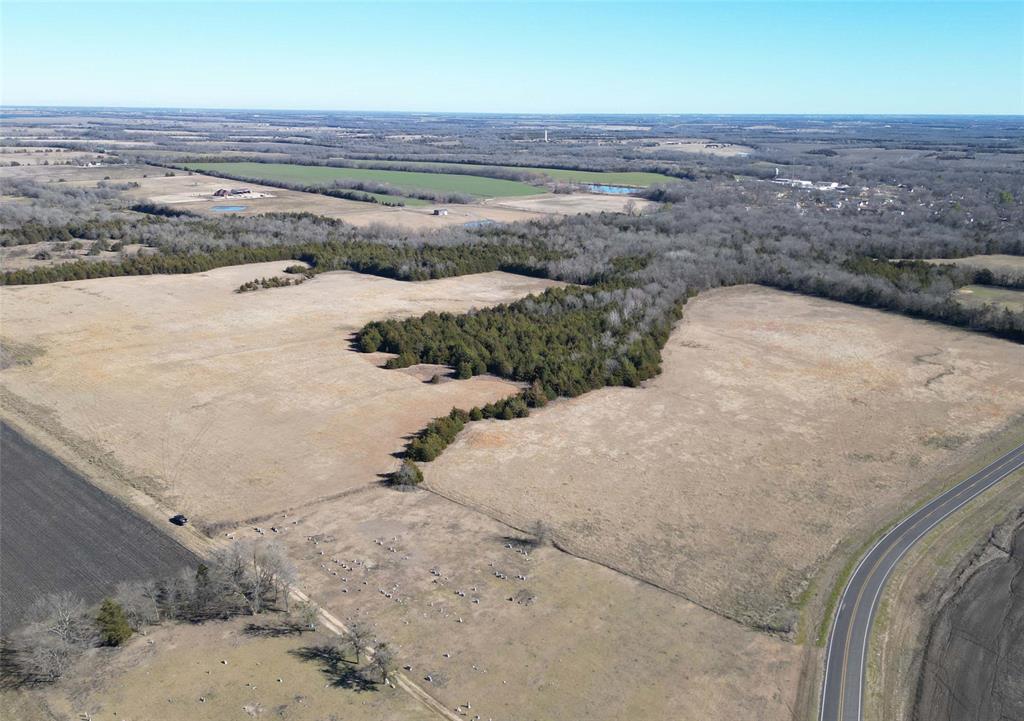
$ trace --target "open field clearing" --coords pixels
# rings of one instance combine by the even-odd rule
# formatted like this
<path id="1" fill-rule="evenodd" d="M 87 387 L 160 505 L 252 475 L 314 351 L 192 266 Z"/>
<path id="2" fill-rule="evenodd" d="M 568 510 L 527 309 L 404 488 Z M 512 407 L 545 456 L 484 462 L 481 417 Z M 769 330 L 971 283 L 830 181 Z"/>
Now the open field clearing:
<path id="1" fill-rule="evenodd" d="M 280 212 L 307 212 L 344 221 L 359 227 L 382 224 L 413 230 L 426 230 L 466 224 L 507 223 L 537 219 L 547 216 L 603 212 L 624 212 L 630 199 L 637 210 L 657 205 L 649 201 L 621 196 L 586 194 L 567 195 L 538 194 L 534 197 L 488 199 L 479 204 L 443 204 L 405 198 L 406 207 L 394 207 L 337 198 L 321 194 L 291 190 L 180 171 L 169 177 L 165 168 L 145 165 L 119 165 L 88 168 L 73 166 L 41 166 L 0 169 L 0 177 L 26 178 L 42 182 L 62 180 L 69 184 L 90 186 L 107 178 L 112 182 L 136 182 L 140 187 L 124 191 L 130 196 L 140 200 L 176 206 L 197 214 L 215 217 L 231 214 L 248 216 Z M 0 248 L 0 260 L 11 269 L 54 263 L 37 261 L 31 258 L 41 247 L 29 254 L 23 250 Z M 212 194 L 219 188 L 246 187 L 255 193 L 239 198 L 214 198 Z M 225 205 L 244 206 L 242 210 L 225 213 L 212 208 Z M 447 208 L 448 215 L 432 215 L 435 207 Z M 6 197 L 2 202 L 18 202 Z M 100 259 L 112 258 L 105 253 Z"/>
<path id="2" fill-rule="evenodd" d="M 497 721 L 556 718 L 613 721 L 626 718 L 701 719 L 705 721 L 790 720 L 802 652 L 799 647 L 743 627 L 673 595 L 552 548 L 520 545 L 524 535 L 475 511 L 422 491 L 407 493 L 370 486 L 347 496 L 267 519 L 299 565 L 302 589 L 341 620 L 363 619 L 394 647 L 399 664 L 413 666 L 405 674 L 450 708 L 471 702 L 469 715 Z M 257 536 L 247 528 L 239 536 Z"/>
<path id="3" fill-rule="evenodd" d="M 0 166 L 12 166 L 16 164 L 22 166 L 28 166 L 75 163 L 102 162 L 110 157 L 100 153 L 81 151 L 73 151 L 60 148 L 34 146 L 32 147 L 0 147 Z"/>
<path id="4" fill-rule="evenodd" d="M 197 173 L 190 175 L 179 171 L 176 176 L 148 173 L 149 178 L 133 178 L 141 187 L 126 192 L 142 200 L 178 206 L 193 212 L 209 216 L 220 216 L 226 214 L 214 209 L 220 206 L 242 206 L 242 210 L 229 212 L 238 215 L 255 215 L 272 212 L 306 212 L 337 219 L 361 227 L 379 223 L 420 230 L 482 222 L 505 223 L 542 218 L 545 211 L 499 205 L 430 204 L 426 201 L 406 198 L 407 207 L 394 207 L 336 198 L 330 196 L 223 179 Z M 246 187 L 254 194 L 233 198 L 214 198 L 212 194 L 219 188 Z M 443 207 L 448 210 L 447 215 L 433 215 L 434 207 Z M 567 206 L 560 213 L 584 212 Z M 621 198 L 609 207 L 624 207 Z"/>
<path id="5" fill-rule="evenodd" d="M 927 261 L 939 264 L 953 264 L 980 269 L 986 268 L 994 272 L 1017 273 L 1024 273 L 1024 256 L 1019 256 L 996 254 L 990 255 L 977 255 L 954 259 L 946 259 L 938 258 Z"/>
<path id="6" fill-rule="evenodd" d="M 48 241 L 14 246 L 0 246 L 0 266 L 5 270 L 26 269 L 54 265 L 81 260 L 92 262 L 111 261 L 119 260 L 123 255 L 131 256 L 141 252 L 155 252 L 151 249 L 143 250 L 143 246 L 136 244 L 125 245 L 121 251 L 102 250 L 93 256 L 88 253 L 95 241 L 79 241 L 80 248 L 72 249 L 69 243 Z"/>
<path id="7" fill-rule="evenodd" d="M 23 165 L 16 167 L 0 167 L 0 182 L 25 178 L 41 182 L 87 182 L 92 184 L 105 180 L 120 182 L 133 178 L 144 173 L 164 173 L 164 169 L 151 166 L 119 164 L 114 164 L 88 167 L 79 165 Z"/>
<path id="8" fill-rule="evenodd" d="M 30 365 L 10 367 L 0 375 L 0 387 L 15 397 L 32 401 L 5 405 L 22 409 L 23 421 L 42 429 L 66 428 L 102 449 L 131 471 L 132 483 L 174 508 L 201 521 L 232 523 L 366 485 L 393 468 L 404 437 L 455 406 L 469 407 L 510 395 L 517 387 L 503 380 L 480 375 L 467 382 L 428 384 L 433 368 L 394 373 L 379 368 L 384 356 L 369 356 L 349 349 L 349 334 L 371 319 L 419 315 L 429 310 L 457 312 L 516 299 L 556 283 L 498 272 L 415 284 L 344 272 L 326 273 L 300 286 L 243 294 L 232 292 L 246 281 L 278 274 L 289 262 L 230 267 L 196 275 L 129 277 L 0 289 L 5 338 L 43 351 Z"/>
<path id="9" fill-rule="evenodd" d="M 478 166 L 468 163 L 385 161 L 372 161 L 374 165 L 391 165 L 412 166 L 442 170 L 448 167 L 453 167 L 471 171 L 475 166 L 482 169 L 493 168 L 530 173 L 553 180 L 566 182 L 611 185 L 631 186 L 640 188 L 659 183 L 679 182 L 677 178 L 658 173 L 640 172 L 591 171 L 536 167 L 497 165 L 482 165 Z"/>
<path id="10" fill-rule="evenodd" d="M 444 193 L 463 193 L 480 197 L 496 197 L 530 195 L 540 192 L 537 188 L 521 182 L 475 176 L 450 174 L 299 165 L 235 162 L 221 163 L 189 163 L 189 168 L 201 171 L 221 172 L 240 176 L 295 183 L 328 185 L 335 180 L 352 180 L 388 183 L 400 189 L 412 190 L 420 189 Z"/>
<path id="11" fill-rule="evenodd" d="M 799 594 L 834 547 L 844 539 L 872 532 L 988 434 L 1019 420 L 1024 408 L 1024 347 L 986 337 L 857 307 L 750 286 L 709 292 L 691 303 L 664 351 L 664 373 L 640 389 L 606 389 L 554 404 L 521 421 L 473 423 L 439 459 L 424 469 L 430 488 L 521 527 L 539 518 L 551 524 L 558 543 L 576 554 L 599 561 L 672 590 L 744 622 L 791 627 Z"/>
<path id="12" fill-rule="evenodd" d="M 506 199 L 494 199 L 483 202 L 490 208 L 499 207 L 548 214 L 566 214 L 599 213 L 603 212 L 620 213 L 626 212 L 630 207 L 639 212 L 658 206 L 655 202 L 623 195 L 587 194 L 549 194 L 533 197 Z"/>
<path id="13" fill-rule="evenodd" d="M 656 152 L 671 151 L 689 154 L 703 154 L 724 157 L 748 156 L 754 150 L 750 147 L 736 144 L 705 139 L 680 138 L 678 139 L 658 139 L 653 146 L 644 145 L 639 148 L 641 151 Z"/>
<path id="14" fill-rule="evenodd" d="M 0 629 L 6 632 L 16 628 L 33 602 L 47 593 L 69 591 L 97 604 L 118 582 L 170 575 L 195 564 L 195 556 L 128 508 L 28 442 L 8 425 L 0 423 L 0 622 Z"/>
<path id="15" fill-rule="evenodd" d="M 141 186 L 124 192 L 137 199 L 176 206 L 194 213 L 215 217 L 231 214 L 248 216 L 276 212 L 307 212 L 344 221 L 359 227 L 382 223 L 412 230 L 427 230 L 471 223 L 508 223 L 541 218 L 550 213 L 569 214 L 604 209 L 619 213 L 628 199 L 605 196 L 574 196 L 586 201 L 578 204 L 556 202 L 551 209 L 477 204 L 432 204 L 416 199 L 405 199 L 406 207 L 390 207 L 377 204 L 342 199 L 316 193 L 303 192 L 179 171 L 169 177 L 165 168 L 143 165 L 120 165 L 88 168 L 72 166 L 41 166 L 14 168 L 0 168 L 0 177 L 28 178 L 42 182 L 61 179 L 70 184 L 90 186 L 109 177 L 112 182 L 135 182 Z M 35 261 L 31 258 L 39 249 L 29 253 L 14 249 L 0 248 L 0 260 L 11 269 L 51 263 Z M 211 195 L 219 188 L 246 187 L 255 192 L 239 199 L 215 198 Z M 244 206 L 242 210 L 225 213 L 212 208 L 223 205 Z M 435 216 L 432 212 L 436 206 L 448 209 L 448 215 Z M 17 202 L 6 197 L 2 202 Z M 645 201 L 636 200 L 637 208 Z"/>
<path id="16" fill-rule="evenodd" d="M 967 305 L 977 306 L 991 304 L 1016 312 L 1024 312 L 1024 291 L 993 286 L 975 285 L 969 285 L 956 290 L 955 296 L 958 301 Z"/>
<path id="17" fill-rule="evenodd" d="M 557 181 L 576 183 L 617 185 L 641 188 L 660 183 L 679 182 L 677 178 L 656 173 L 642 172 L 611 172 L 576 170 L 533 167 L 516 168 L 516 169 L 534 172 Z"/>
<path id="18" fill-rule="evenodd" d="M 274 622 L 272 617 L 196 625 L 165 626 L 150 631 L 146 637 L 134 637 L 126 648 L 113 653 L 97 650 L 81 665 L 90 666 L 74 677 L 47 688 L 0 695 L 0 711 L 7 709 L 17 718 L 27 721 L 88 718 L 94 721 L 137 721 L 161 719 L 167 721 L 224 721 L 230 719 L 275 718 L 287 721 L 323 721 L 334 718 L 349 721 L 425 721 L 433 716 L 404 692 L 377 685 L 367 689 L 345 688 L 345 680 L 327 671 L 323 662 L 301 658 L 313 647 L 325 641 L 326 637 L 310 633 L 277 637 L 257 637 L 244 633 L 247 623 Z"/>
<path id="19" fill-rule="evenodd" d="M 167 176 L 162 168 L 147 167 L 146 172 L 131 179 L 141 187 L 127 191 L 130 196 L 156 203 L 177 206 L 189 211 L 206 215 L 224 215 L 212 208 L 227 206 L 240 206 L 244 209 L 234 214 L 247 215 L 276 212 L 308 212 L 328 217 L 341 218 L 378 209 L 375 204 L 331 197 L 315 193 L 309 193 L 224 179 L 200 174 L 175 171 L 175 175 Z M 213 195 L 218 189 L 244 188 L 253 192 L 240 197 L 217 197 Z"/>

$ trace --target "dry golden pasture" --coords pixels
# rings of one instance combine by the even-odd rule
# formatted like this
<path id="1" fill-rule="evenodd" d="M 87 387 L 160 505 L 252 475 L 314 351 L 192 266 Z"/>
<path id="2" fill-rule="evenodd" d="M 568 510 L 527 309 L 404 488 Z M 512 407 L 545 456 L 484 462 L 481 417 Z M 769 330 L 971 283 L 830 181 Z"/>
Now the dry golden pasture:
<path id="1" fill-rule="evenodd" d="M 349 347 L 350 335 L 370 319 L 418 315 L 429 310 L 463 311 L 515 299 L 555 283 L 498 272 L 416 284 L 345 272 L 323 274 L 303 285 L 241 294 L 232 292 L 243 282 L 280 273 L 288 262 L 229 267 L 193 275 L 114 278 L 0 289 L 4 338 L 42 351 L 31 364 L 12 367 L 0 374 L 0 389 L 14 398 L 5 403 L 7 412 L 28 416 L 17 421 L 83 439 L 127 469 L 134 483 L 169 506 L 206 523 L 231 523 L 338 494 L 374 482 L 378 474 L 392 470 L 406 437 L 454 406 L 468 407 L 509 395 L 517 387 L 493 376 L 435 385 L 424 382 L 433 371 L 391 372 L 379 368 L 384 356 L 360 354 Z"/>
<path id="2" fill-rule="evenodd" d="M 413 666 L 406 675 L 450 708 L 470 702 L 469 719 L 479 713 L 483 719 L 588 719 L 604 721 L 633 718 L 700 719 L 704 721 L 790 721 L 802 656 L 799 646 L 744 627 L 685 600 L 591 562 L 564 554 L 549 546 L 533 548 L 521 542 L 528 537 L 480 513 L 424 491 L 404 492 L 369 486 L 352 494 L 268 519 L 299 565 L 302 589 L 342 620 L 363 619 L 395 647 L 401 666 Z M 240 537 L 258 537 L 249 529 L 242 529 Z"/>
<path id="3" fill-rule="evenodd" d="M 659 204 L 644 199 L 618 195 L 605 195 L 594 193 L 550 194 L 517 198 L 495 198 L 484 202 L 490 209 L 502 208 L 556 215 L 568 215 L 605 212 L 614 213 L 624 213 L 631 207 L 638 212 L 657 206 Z"/>
<path id="4" fill-rule="evenodd" d="M 565 548 L 676 592 L 746 623 L 792 624 L 799 595 L 833 549 L 846 538 L 869 535 L 965 457 L 988 435 L 1020 420 L 1024 407 L 1024 348 L 1006 341 L 853 306 L 751 286 L 707 292 L 691 303 L 664 351 L 664 373 L 639 389 L 610 388 L 557 402 L 523 420 L 473 423 L 424 473 L 431 489 L 522 528 L 539 518 L 553 525 L 555 539 Z"/>
<path id="5" fill-rule="evenodd" d="M 86 656 L 69 678 L 51 686 L 0 695 L 0 715 L 24 721 L 50 721 L 54 718 L 97 721 L 216 721 L 273 718 L 289 721 L 322 721 L 333 718 L 349 721 L 426 721 L 434 716 L 404 692 L 376 684 L 363 690 L 349 687 L 321 661 L 304 659 L 305 650 L 324 643 L 329 638 L 317 633 L 276 637 L 253 636 L 244 632 L 247 623 L 272 624 L 277 620 L 273 615 L 194 625 L 168 625 L 149 630 L 147 636 L 134 636 L 122 650 L 97 649 Z"/>

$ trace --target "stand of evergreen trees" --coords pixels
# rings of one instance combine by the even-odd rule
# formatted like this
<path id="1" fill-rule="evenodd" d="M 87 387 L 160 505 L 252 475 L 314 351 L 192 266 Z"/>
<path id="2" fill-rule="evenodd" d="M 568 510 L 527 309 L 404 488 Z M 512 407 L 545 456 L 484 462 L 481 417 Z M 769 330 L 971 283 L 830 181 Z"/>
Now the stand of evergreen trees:
<path id="1" fill-rule="evenodd" d="M 36 284 L 107 277 L 204 272 L 218 267 L 283 260 L 297 260 L 307 263 L 311 274 L 335 270 L 348 270 L 402 280 L 423 280 L 499 270 L 542 276 L 546 273 L 543 263 L 561 256 L 536 246 L 492 244 L 449 246 L 401 246 L 367 242 L 333 241 L 300 245 L 282 244 L 259 246 L 230 246 L 198 251 L 167 251 L 129 257 L 116 262 L 105 262 L 80 260 L 56 265 L 7 271 L 0 275 L 0 285 Z"/>

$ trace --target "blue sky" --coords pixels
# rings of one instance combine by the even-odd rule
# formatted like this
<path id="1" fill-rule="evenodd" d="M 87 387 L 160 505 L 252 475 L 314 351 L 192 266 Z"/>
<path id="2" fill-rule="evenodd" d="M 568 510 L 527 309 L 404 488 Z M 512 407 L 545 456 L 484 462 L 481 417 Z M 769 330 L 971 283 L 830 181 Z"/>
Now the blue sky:
<path id="1" fill-rule="evenodd" d="M 365 3 L 233 2 L 20 3 L 1 0 L 0 101 L 7 105 L 53 105 L 571 113 L 1024 114 L 1024 2 L 753 2 L 536 2 Z"/>

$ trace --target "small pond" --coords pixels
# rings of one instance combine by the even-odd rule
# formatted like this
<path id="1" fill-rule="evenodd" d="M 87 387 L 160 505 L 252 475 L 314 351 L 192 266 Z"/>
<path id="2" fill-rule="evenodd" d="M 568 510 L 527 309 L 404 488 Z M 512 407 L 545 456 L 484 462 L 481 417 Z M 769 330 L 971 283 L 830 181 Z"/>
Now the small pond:
<path id="1" fill-rule="evenodd" d="M 245 210 L 248 207 L 244 205 L 220 205 L 216 206 L 212 206 L 211 210 L 219 212 L 236 212 Z"/>
<path id="2" fill-rule="evenodd" d="M 465 222 L 462 227 L 471 228 L 476 228 L 497 225 L 496 221 L 488 219 L 482 219 Z"/>
<path id="3" fill-rule="evenodd" d="M 584 186 L 589 192 L 607 194 L 625 195 L 637 192 L 639 188 L 625 186 L 621 186 L 597 184 L 589 184 Z"/>

